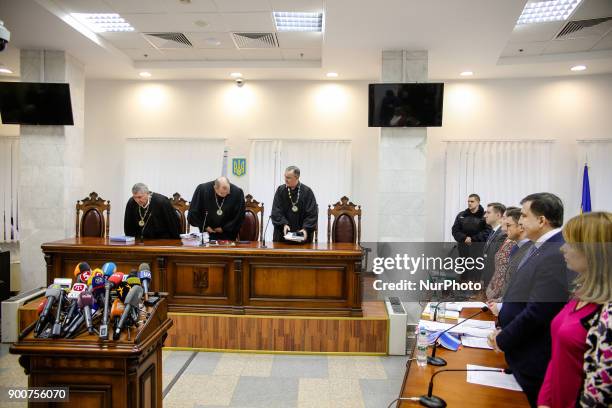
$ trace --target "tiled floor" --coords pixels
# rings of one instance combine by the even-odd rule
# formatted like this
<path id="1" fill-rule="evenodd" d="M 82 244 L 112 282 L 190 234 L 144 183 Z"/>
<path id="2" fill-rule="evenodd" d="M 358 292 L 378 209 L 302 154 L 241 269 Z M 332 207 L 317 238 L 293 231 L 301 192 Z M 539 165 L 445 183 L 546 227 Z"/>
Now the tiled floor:
<path id="1" fill-rule="evenodd" d="M 405 369 L 406 357 L 371 357 L 265 354 L 217 353 L 182 351 L 163 351 L 163 362 L 164 407 L 182 407 L 287 408 L 291 407 L 306 408 L 385 408 L 399 393 Z M 0 386 L 26 386 L 26 378 L 14 355 L 8 354 L 8 345 L 2 344 L 0 348 Z M 25 407 L 25 404 L 7 405 L 3 402 L 2 407 Z"/>

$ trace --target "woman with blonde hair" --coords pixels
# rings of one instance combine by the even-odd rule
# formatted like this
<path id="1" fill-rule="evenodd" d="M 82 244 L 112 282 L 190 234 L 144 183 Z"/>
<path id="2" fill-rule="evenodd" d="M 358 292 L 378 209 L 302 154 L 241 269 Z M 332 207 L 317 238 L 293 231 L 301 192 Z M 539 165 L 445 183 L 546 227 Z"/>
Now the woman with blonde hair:
<path id="1" fill-rule="evenodd" d="M 574 217 L 563 227 L 563 235 L 566 242 L 561 249 L 568 268 L 578 274 L 575 283 L 574 296 L 554 319 L 551 324 L 552 346 L 552 354 L 538 398 L 538 407 L 575 407 L 578 403 L 584 407 L 606 406 L 612 404 L 612 385 L 610 381 L 612 370 L 611 324 L 612 278 L 612 213 L 604 212 L 593 212 Z"/>

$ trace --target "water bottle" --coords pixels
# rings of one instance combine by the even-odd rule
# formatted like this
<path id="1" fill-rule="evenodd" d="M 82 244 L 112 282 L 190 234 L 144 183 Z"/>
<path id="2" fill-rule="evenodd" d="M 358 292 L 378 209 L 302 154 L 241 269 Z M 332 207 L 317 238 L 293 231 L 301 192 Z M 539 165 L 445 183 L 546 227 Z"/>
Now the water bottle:
<path id="1" fill-rule="evenodd" d="M 427 354 L 428 342 L 427 333 L 424 328 L 420 328 L 420 330 L 417 337 L 416 356 L 417 365 L 420 367 L 423 367 L 427 365 Z"/>

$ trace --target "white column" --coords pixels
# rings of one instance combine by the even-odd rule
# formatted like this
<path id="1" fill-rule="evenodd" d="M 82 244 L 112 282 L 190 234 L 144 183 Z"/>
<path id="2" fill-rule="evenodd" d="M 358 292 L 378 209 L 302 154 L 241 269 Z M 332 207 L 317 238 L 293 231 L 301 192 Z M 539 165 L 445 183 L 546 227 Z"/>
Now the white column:
<path id="1" fill-rule="evenodd" d="M 382 242 L 417 242 L 424 241 L 425 231 L 425 211 L 424 211 L 427 128 L 382 128 L 379 153 L 378 231 L 378 240 Z M 428 82 L 428 51 L 415 51 L 397 50 L 397 51 L 382 51 L 382 82 Z"/>
<path id="2" fill-rule="evenodd" d="M 82 163 L 84 138 L 84 68 L 79 62 L 62 51 L 21 50 L 21 81 L 26 82 L 66 82 L 70 84 L 71 99 L 75 126 L 20 126 L 20 170 L 19 203 L 21 275 L 21 291 L 46 285 L 46 266 L 41 248 L 42 243 L 74 236 L 75 203 L 83 194 L 83 167 Z"/>

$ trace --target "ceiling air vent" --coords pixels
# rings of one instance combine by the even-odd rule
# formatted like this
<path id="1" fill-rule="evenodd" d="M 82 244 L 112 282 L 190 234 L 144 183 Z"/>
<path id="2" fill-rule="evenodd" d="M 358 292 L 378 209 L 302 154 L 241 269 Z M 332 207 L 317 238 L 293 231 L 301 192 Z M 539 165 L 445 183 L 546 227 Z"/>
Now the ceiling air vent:
<path id="1" fill-rule="evenodd" d="M 182 48 L 191 48 L 194 46 L 187 37 L 183 33 L 175 32 L 162 32 L 158 33 L 144 33 L 146 39 L 150 42 L 156 47 L 161 49 Z"/>
<path id="2" fill-rule="evenodd" d="M 233 38 L 234 42 L 238 48 L 242 49 L 255 48 L 278 48 L 278 41 L 275 33 L 232 33 Z"/>
<path id="3" fill-rule="evenodd" d="M 598 27 L 593 30 L 588 30 L 590 29 L 612 20 L 612 17 L 607 17 L 603 18 L 600 18 L 584 20 L 571 21 L 566 24 L 556 37 L 557 38 L 564 37 L 576 32 L 581 31 L 580 36 L 596 35 L 599 33 L 590 33 L 587 31 L 599 31 L 600 28 L 603 29 L 603 27 Z"/>

